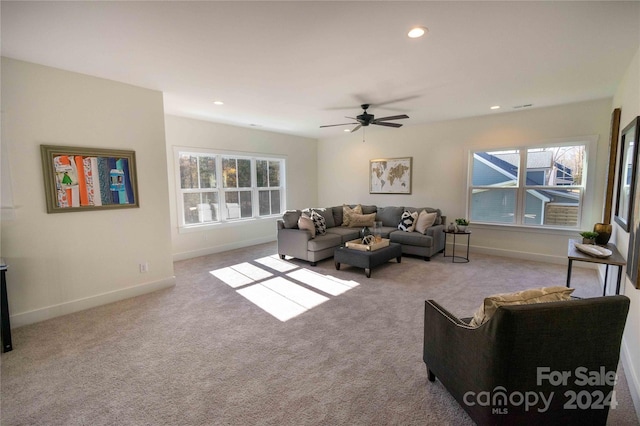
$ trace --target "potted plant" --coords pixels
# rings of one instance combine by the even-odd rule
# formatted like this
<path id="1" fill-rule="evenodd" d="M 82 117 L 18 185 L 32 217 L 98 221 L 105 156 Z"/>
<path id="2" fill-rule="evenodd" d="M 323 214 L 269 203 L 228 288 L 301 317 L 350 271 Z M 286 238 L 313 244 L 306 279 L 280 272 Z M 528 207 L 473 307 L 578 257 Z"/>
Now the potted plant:
<path id="1" fill-rule="evenodd" d="M 455 221 L 457 227 L 457 231 L 460 232 L 464 232 L 466 231 L 466 227 L 469 225 L 469 221 L 467 219 L 463 218 L 456 218 Z"/>
<path id="2" fill-rule="evenodd" d="M 595 244 L 595 240 L 598 235 L 599 235 L 598 232 L 592 231 L 584 231 L 579 233 L 583 238 L 582 244 Z"/>

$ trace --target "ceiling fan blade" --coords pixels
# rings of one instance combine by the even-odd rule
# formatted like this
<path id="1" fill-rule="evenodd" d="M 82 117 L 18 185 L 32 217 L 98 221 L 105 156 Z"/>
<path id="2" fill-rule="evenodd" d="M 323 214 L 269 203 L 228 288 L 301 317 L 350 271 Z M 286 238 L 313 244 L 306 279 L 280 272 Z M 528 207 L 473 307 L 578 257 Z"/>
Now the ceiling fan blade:
<path id="1" fill-rule="evenodd" d="M 341 123 L 343 124 L 326 125 L 321 125 L 320 128 L 331 127 L 340 126 L 349 125 L 353 125 L 358 123 Z"/>
<path id="2" fill-rule="evenodd" d="M 397 123 L 379 122 L 377 120 L 371 123 L 372 124 L 385 126 L 399 128 L 397 127 L 402 127 L 402 124 Z"/>
<path id="3" fill-rule="evenodd" d="M 378 118 L 373 121 L 385 121 L 389 120 L 406 119 L 410 117 L 405 114 L 401 114 L 403 115 L 390 116 Z"/>
<path id="4" fill-rule="evenodd" d="M 351 134 L 352 133 L 356 131 L 363 126 L 360 124 L 358 124 L 355 128 L 351 130 Z"/>
<path id="5" fill-rule="evenodd" d="M 385 105 L 391 104 L 393 103 L 406 101 L 414 99 L 421 97 L 421 95 L 411 95 L 403 97 L 385 101 L 384 102 L 374 103 L 371 104 L 372 107 L 379 107 Z"/>

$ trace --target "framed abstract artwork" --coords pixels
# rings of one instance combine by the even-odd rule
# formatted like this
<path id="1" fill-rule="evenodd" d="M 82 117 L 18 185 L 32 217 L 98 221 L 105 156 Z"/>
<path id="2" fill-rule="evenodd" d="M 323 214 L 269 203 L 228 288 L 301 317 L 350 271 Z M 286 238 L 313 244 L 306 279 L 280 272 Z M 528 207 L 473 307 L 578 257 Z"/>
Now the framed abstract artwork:
<path id="1" fill-rule="evenodd" d="M 135 155 L 135 151 L 46 145 L 41 145 L 41 153 L 44 181 L 47 213 L 55 213 L 85 211 L 107 209 L 134 208 L 139 207 Z"/>
<path id="2" fill-rule="evenodd" d="M 412 162 L 412 157 L 406 157 L 404 158 L 374 159 L 370 161 L 369 173 L 370 193 L 389 194 L 411 194 Z"/>

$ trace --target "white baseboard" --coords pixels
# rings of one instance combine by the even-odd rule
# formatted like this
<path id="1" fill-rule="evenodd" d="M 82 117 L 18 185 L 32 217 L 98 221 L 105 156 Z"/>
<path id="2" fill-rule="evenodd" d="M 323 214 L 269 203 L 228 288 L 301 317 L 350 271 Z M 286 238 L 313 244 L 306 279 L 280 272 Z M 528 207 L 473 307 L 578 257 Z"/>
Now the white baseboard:
<path id="1" fill-rule="evenodd" d="M 175 286 L 175 277 L 172 276 L 158 281 L 138 285 L 97 295 L 62 303 L 31 311 L 11 315 L 10 319 L 12 328 L 18 327 L 50 319 L 56 317 L 111 303 L 166 288 Z"/>
<path id="2" fill-rule="evenodd" d="M 637 418 L 640 422 L 640 378 L 637 371 L 635 370 L 630 351 L 629 351 L 626 343 L 623 337 L 621 356 L 622 363 L 635 409 Z"/>
<path id="3" fill-rule="evenodd" d="M 275 241 L 275 237 L 269 236 L 270 237 L 257 238 L 257 239 L 237 241 L 232 243 L 209 247 L 197 250 L 187 252 L 175 253 L 173 255 L 173 260 L 176 261 L 184 260 L 197 257 L 204 256 L 227 251 L 251 246 Z"/>
<path id="4" fill-rule="evenodd" d="M 498 249 L 491 247 L 489 247 L 470 245 L 470 253 L 478 253 L 504 257 L 535 261 L 557 264 L 567 265 L 567 256 L 562 256 L 550 255 L 520 251 L 512 250 Z M 457 252 L 462 249 L 466 250 L 466 246 L 462 246 L 457 244 L 456 247 Z M 575 262 L 578 263 L 585 263 L 583 262 Z M 578 266 L 576 263 L 574 266 Z"/>

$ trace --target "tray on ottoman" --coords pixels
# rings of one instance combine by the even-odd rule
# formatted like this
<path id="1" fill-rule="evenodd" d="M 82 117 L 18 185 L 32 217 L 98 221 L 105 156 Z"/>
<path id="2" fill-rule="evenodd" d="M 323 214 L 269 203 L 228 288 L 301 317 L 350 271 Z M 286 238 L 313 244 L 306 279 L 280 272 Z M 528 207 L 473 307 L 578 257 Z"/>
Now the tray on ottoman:
<path id="1" fill-rule="evenodd" d="M 361 239 L 357 239 L 346 242 L 345 245 L 346 247 L 352 249 L 363 251 L 375 251 L 381 248 L 389 246 L 390 240 L 388 239 L 383 239 L 382 238 L 380 242 L 376 242 L 370 245 L 363 244 Z"/>
<path id="2" fill-rule="evenodd" d="M 371 270 L 375 267 L 384 264 L 395 257 L 400 264 L 402 253 L 402 245 L 395 243 L 388 243 L 387 247 L 382 247 L 373 251 L 363 251 L 346 247 L 346 246 L 337 248 L 334 253 L 335 268 L 339 271 L 341 263 L 365 269 L 365 273 L 368 279 L 371 275 Z"/>

